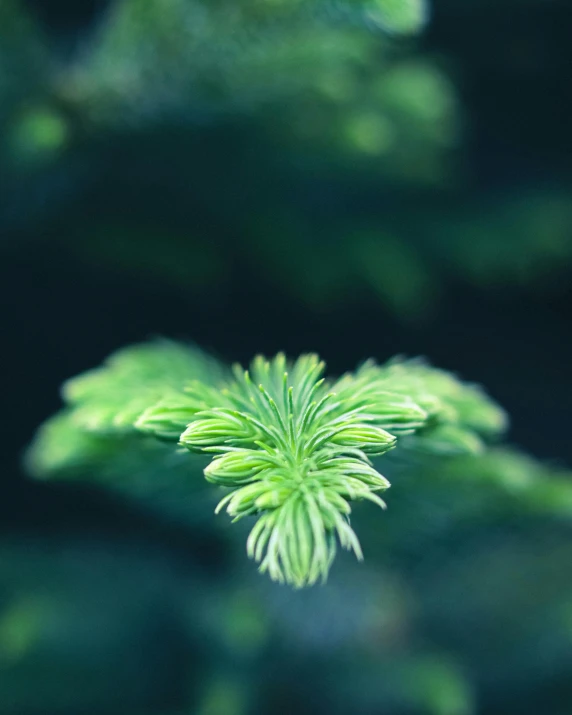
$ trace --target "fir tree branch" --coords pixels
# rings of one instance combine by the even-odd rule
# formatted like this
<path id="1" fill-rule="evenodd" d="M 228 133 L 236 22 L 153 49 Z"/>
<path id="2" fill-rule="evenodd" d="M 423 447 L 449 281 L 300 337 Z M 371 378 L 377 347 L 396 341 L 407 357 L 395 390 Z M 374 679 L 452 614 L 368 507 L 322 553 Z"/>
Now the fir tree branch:
<path id="1" fill-rule="evenodd" d="M 177 442 L 191 452 L 207 455 L 212 459 L 203 471 L 207 481 L 230 490 L 220 501 L 216 511 L 225 510 L 235 521 L 249 516 L 256 519 L 247 541 L 247 552 L 273 580 L 301 587 L 325 580 L 339 545 L 363 559 L 361 545 L 350 523 L 351 502 L 366 500 L 385 508 L 380 495 L 390 484 L 371 462 L 399 444 L 406 459 L 412 449 L 440 455 L 469 454 L 483 450 L 485 442 L 506 428 L 506 414 L 478 387 L 461 383 L 453 376 L 418 360 L 394 360 L 381 367 L 371 362 L 335 381 L 323 378 L 325 366 L 315 354 L 304 355 L 291 363 L 282 353 L 270 360 L 258 355 L 246 371 L 236 365 L 231 372 L 196 349 L 164 341 L 137 346 L 115 353 L 102 367 L 68 381 L 62 390 L 68 411 L 41 430 L 28 462 L 36 475 L 71 471 L 91 461 L 105 464 L 106 449 L 116 459 L 129 438 L 129 450 L 140 440 L 142 454 L 153 455 L 148 449 L 154 438 Z"/>

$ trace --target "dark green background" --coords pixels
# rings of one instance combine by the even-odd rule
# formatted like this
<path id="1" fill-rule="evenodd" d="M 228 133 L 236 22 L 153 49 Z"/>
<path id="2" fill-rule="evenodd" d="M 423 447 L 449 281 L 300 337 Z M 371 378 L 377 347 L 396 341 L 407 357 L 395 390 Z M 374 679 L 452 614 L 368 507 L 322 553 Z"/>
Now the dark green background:
<path id="1" fill-rule="evenodd" d="M 540 458 L 571 466 L 572 262 L 552 266 L 542 281 L 532 286 L 497 283 L 483 290 L 452 271 L 438 278 L 442 297 L 436 310 L 419 322 L 403 321 L 358 284 L 333 304 L 314 308 L 292 297 L 242 249 L 240 233 L 229 242 L 234 220 L 201 200 L 219 182 L 214 167 L 227 167 L 229 177 L 219 190 L 251 198 L 268 179 L 269 193 L 288 184 L 287 152 L 261 142 L 256 125 L 246 119 L 228 125 L 191 127 L 161 122 L 131 131 L 118 130 L 81 145 L 78 155 L 64 158 L 42 178 L 14 178 L 13 167 L 0 167 L 2 188 L 0 288 L 3 311 L 3 393 L 1 527 L 5 539 L 33 538 L 34 543 L 54 539 L 112 553 L 122 543 L 126 552 L 124 569 L 156 579 L 166 559 L 217 579 L 230 557 L 214 538 L 156 521 L 90 487 L 34 484 L 23 475 L 19 460 L 37 425 L 59 407 L 57 388 L 65 378 L 95 365 L 116 348 L 157 335 L 190 339 L 226 360 L 246 361 L 255 353 L 318 351 L 337 374 L 369 356 L 383 360 L 397 353 L 426 355 L 436 364 L 484 385 L 512 417 L 510 440 Z M 572 5 L 564 0 L 476 0 L 462 2 L 435 0 L 433 18 L 419 48 L 444 60 L 455 81 L 468 122 L 462 165 L 471 198 L 518 196 L 541 190 L 567 192 L 572 185 Z M 189 681 L 199 682 L 206 662 L 189 656 L 189 645 L 161 595 L 152 593 L 153 618 L 134 627 L 114 659 L 130 662 L 131 679 L 115 686 L 123 693 L 115 710 L 107 700 L 92 712 L 177 712 L 188 697 Z M 208 240 L 226 255 L 225 267 L 190 293 L 147 271 L 123 270 L 69 244 L 92 240 L 96 226 L 128 217 L 131 227 L 163 224 L 172 235 L 185 236 L 188 225 L 219 226 Z M 86 41 L 109 2 L 26 1 L 62 58 L 70 56 Z M 563 671 L 535 692 L 519 687 L 519 679 L 500 690 L 485 682 L 479 713 L 568 713 L 572 705 L 569 672 Z M 341 201 L 368 210 L 372 195 L 307 173 L 302 200 L 313 215 L 324 215 Z M 288 713 L 301 706 L 279 679 L 271 701 Z M 292 677 L 318 667 L 307 652 L 291 662 Z M 250 180 L 250 153 L 257 154 L 258 180 Z M 152 552 L 154 565 L 139 566 L 138 557 Z M 308 712 L 322 712 L 320 699 L 306 704 Z M 423 200 L 411 192 L 411 212 Z M 100 677 L 113 684 L 112 665 Z M 30 546 L 28 567 L 33 573 L 33 550 Z"/>

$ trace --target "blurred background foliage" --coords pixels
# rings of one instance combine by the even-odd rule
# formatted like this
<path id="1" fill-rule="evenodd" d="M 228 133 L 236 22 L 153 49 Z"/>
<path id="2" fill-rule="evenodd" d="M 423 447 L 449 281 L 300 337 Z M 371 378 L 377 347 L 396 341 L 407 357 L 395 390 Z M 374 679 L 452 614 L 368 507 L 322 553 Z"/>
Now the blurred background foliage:
<path id="1" fill-rule="evenodd" d="M 0 288 L 5 309 L 5 405 L 0 548 L 0 710 L 7 715 L 333 713 L 457 715 L 523 713 L 569 714 L 572 709 L 572 574 L 570 464 L 572 269 L 572 86 L 570 82 L 572 9 L 566 0 L 113 0 L 0 0 Z M 383 471 L 392 482 L 386 514 L 358 508 L 355 519 L 367 549 L 363 565 L 342 556 L 327 586 L 298 593 L 267 583 L 243 555 L 245 529 L 211 516 L 216 499 L 195 467 L 153 444 L 153 457 L 130 448 L 128 436 L 113 445 L 67 441 L 68 451 L 91 449 L 89 463 L 75 465 L 61 484 L 33 483 L 22 475 L 20 456 L 35 427 L 58 407 L 56 386 L 122 345 L 157 333 L 192 339 L 225 358 L 245 361 L 256 352 L 318 350 L 338 374 L 369 356 L 382 360 L 398 352 L 427 354 L 435 363 L 486 385 L 512 415 L 512 441 L 548 461 L 543 466 L 515 449 L 493 451 L 486 457 L 424 458 L 411 466 L 392 459 Z"/>
<path id="2" fill-rule="evenodd" d="M 312 309 L 323 309 L 361 289 L 403 319 L 421 319 L 440 299 L 442 276 L 461 276 L 484 289 L 504 281 L 535 290 L 572 252 L 568 179 L 555 188 L 538 181 L 476 191 L 478 180 L 466 162 L 471 129 L 462 99 L 462 76 L 450 55 L 412 40 L 430 15 L 424 0 L 313 0 L 221 2 L 137 0 L 106 3 L 77 41 L 57 44 L 26 3 L 7 0 L 2 4 L 2 98 L 3 152 L 9 172 L 4 220 L 30 230 L 30 196 L 42 205 L 42 216 L 71 251 L 131 270 L 144 271 L 187 290 L 193 285 L 199 290 L 233 271 L 233 259 L 255 264 L 278 289 Z M 468 11 L 458 19 L 460 32 L 473 18 Z M 162 200 L 171 195 L 167 221 Z M 404 272 L 412 278 L 406 282 L 395 279 Z"/>

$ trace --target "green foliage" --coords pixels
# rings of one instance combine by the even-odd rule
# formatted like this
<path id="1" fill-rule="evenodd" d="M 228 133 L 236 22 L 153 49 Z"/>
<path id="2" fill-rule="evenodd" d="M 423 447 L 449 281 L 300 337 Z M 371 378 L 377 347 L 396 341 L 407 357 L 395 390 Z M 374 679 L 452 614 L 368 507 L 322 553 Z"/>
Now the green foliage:
<path id="1" fill-rule="evenodd" d="M 184 607 L 190 631 L 198 626 L 215 652 L 216 670 L 203 679 L 193 711 L 248 705 L 260 695 L 261 672 L 269 676 L 284 664 L 323 651 L 324 666 L 310 671 L 307 683 L 296 670 L 287 682 L 298 698 L 317 689 L 335 700 L 334 713 L 390 710 L 438 715 L 471 715 L 481 689 L 479 677 L 509 678 L 505 670 L 521 673 L 523 667 L 537 685 L 551 676 L 571 638 L 568 631 L 570 572 L 560 566 L 570 557 L 569 523 L 572 512 L 572 482 L 568 471 L 540 464 L 513 449 L 484 446 L 506 427 L 505 413 L 481 390 L 419 360 L 397 358 L 385 364 L 368 363 L 338 379 L 323 378 L 324 364 L 313 354 L 296 359 L 255 357 L 247 371 L 237 366 L 230 371 L 193 348 L 159 341 L 121 351 L 99 368 L 68 382 L 64 394 L 75 402 L 42 426 L 28 454 L 28 467 L 36 477 L 88 480 L 135 498 L 158 513 L 213 532 L 235 556 L 246 533 L 238 526 L 220 528 L 210 516 L 223 488 L 228 491 L 216 507 L 252 524 L 246 548 L 272 579 L 300 587 L 326 578 L 338 542 L 360 554 L 355 528 L 369 550 L 364 565 L 341 557 L 326 590 L 303 589 L 297 594 L 278 589 L 237 564 L 216 588 L 193 571 L 169 606 L 170 614 Z M 25 678 L 53 658 L 36 594 L 48 561 L 64 559 L 65 548 L 53 548 L 29 565 L 29 574 L 20 573 L 21 556 L 1 559 L 0 579 L 31 581 L 0 612 L 0 660 L 10 674 L 4 687 L 26 703 Z M 69 595 L 54 597 L 49 607 L 62 620 L 73 603 L 72 637 L 85 638 L 83 599 L 88 605 L 89 632 L 99 633 L 101 596 L 125 592 L 118 607 L 108 604 L 106 618 L 125 621 L 141 579 L 149 589 L 170 594 L 174 573 L 162 578 L 137 562 L 111 579 L 89 544 L 85 555 L 72 558 Z M 122 394 L 127 406 L 140 391 L 153 403 L 141 412 L 143 400 L 116 421 L 103 408 L 103 396 Z M 389 483 L 377 470 L 380 465 L 393 482 L 389 507 L 381 523 L 374 509 L 349 511 L 353 501 L 368 500 L 378 504 Z M 534 648 L 521 648 L 522 643 L 538 644 L 541 635 L 547 674 L 539 672 Z M 160 385 L 189 403 L 184 407 L 161 404 Z M 442 431 L 453 428 L 465 438 L 443 448 Z M 76 420 L 75 411 L 88 415 L 90 404 L 106 420 Z M 285 649 L 268 663 L 268 647 L 277 638 Z M 59 700 L 61 691 L 42 682 L 43 697 Z M 523 527 L 498 540 L 515 518 Z M 241 687 L 227 677 L 240 663 Z M 86 666 L 75 649 L 69 669 Z M 470 439 L 479 440 L 478 453 Z"/>
<path id="2" fill-rule="evenodd" d="M 217 452 L 216 456 L 204 472 L 208 481 L 235 489 L 219 503 L 218 510 L 224 507 L 235 519 L 261 513 L 248 538 L 247 551 L 273 579 L 303 586 L 325 579 L 335 554 L 335 533 L 343 547 L 354 551 L 358 558 L 362 557 L 360 545 L 348 522 L 349 500 L 366 499 L 385 506 L 374 492 L 387 489 L 389 483 L 372 468 L 366 455 L 379 455 L 394 447 L 395 438 L 359 409 L 347 410 L 334 394 L 325 391 L 320 377 L 324 366 L 314 355 L 304 356 L 288 368 L 284 356 L 279 355 L 272 362 L 257 357 L 248 373 L 239 373 L 226 394 L 234 409 L 219 409 L 200 413 L 181 436 L 181 442 L 191 448 Z"/>
<path id="3" fill-rule="evenodd" d="M 138 420 L 149 407 L 167 404 L 173 407 L 183 405 L 191 414 L 202 407 L 202 401 L 194 401 L 183 392 L 184 384 L 195 379 L 206 385 L 219 383 L 223 378 L 224 370 L 217 362 L 197 349 L 168 341 L 132 346 L 114 354 L 103 367 L 87 372 L 65 383 L 62 390 L 64 401 L 73 408 L 72 422 L 88 431 L 107 434 L 134 430 Z M 176 433 L 175 438 L 182 432 L 180 428 Z M 164 431 L 157 427 L 162 437 Z"/>
<path id="4" fill-rule="evenodd" d="M 271 360 L 257 356 L 247 372 L 235 365 L 232 373 L 196 349 L 163 340 L 122 350 L 109 358 L 103 366 L 66 382 L 62 393 L 69 407 L 41 429 L 28 457 L 29 468 L 38 476 L 72 476 L 94 468 L 100 480 L 123 491 L 155 494 L 169 483 L 145 478 L 151 464 L 157 469 L 171 459 L 177 495 L 189 487 L 179 471 L 184 468 L 184 454 L 168 445 L 174 440 L 191 452 L 213 457 L 203 472 L 208 482 L 229 489 L 215 511 L 225 510 L 235 521 L 247 517 L 257 517 L 247 541 L 247 552 L 272 579 L 301 587 L 325 580 L 336 552 L 336 541 L 362 559 L 361 546 L 349 520 L 352 501 L 366 500 L 385 507 L 378 494 L 390 485 L 371 462 L 397 446 L 438 455 L 472 453 L 484 449 L 484 439 L 500 434 L 507 424 L 504 412 L 480 390 L 420 361 L 394 360 L 381 367 L 371 362 L 336 381 L 323 378 L 325 366 L 316 355 L 305 355 L 290 363 L 281 353 Z"/>
<path id="5" fill-rule="evenodd" d="M 449 69 L 421 52 L 414 39 L 429 17 L 429 3 L 418 0 L 200 0 L 117 0 L 109 5 L 77 52 L 57 54 L 22 1 L 6 0 L 0 9 L 0 116 L 3 132 L 0 147 L 16 176 L 32 185 L 9 182 L 9 189 L 26 197 L 14 203 L 22 220 L 30 221 L 29 197 L 55 191 L 61 199 L 82 188 L 73 175 L 87 154 L 112 141 L 135 146 L 144 186 L 161 164 L 153 154 L 156 132 L 164 127 L 176 146 L 172 160 L 166 157 L 164 140 L 158 153 L 170 167 L 160 180 L 166 193 L 192 184 L 199 215 L 217 217 L 190 226 L 186 214 L 178 227 L 167 226 L 164 217 L 152 221 L 102 212 L 89 228 L 74 225 L 72 197 L 67 225 L 56 231 L 68 249 L 135 271 L 154 274 L 188 292 L 204 290 L 209 280 L 232 270 L 230 254 L 238 249 L 241 259 L 259 265 L 273 283 L 313 308 L 333 305 L 363 286 L 400 320 L 424 319 L 439 300 L 439 287 L 451 272 L 483 289 L 508 280 L 517 285 L 539 286 L 571 259 L 572 247 L 569 230 L 571 207 L 568 187 L 517 188 L 517 200 L 495 188 L 493 196 L 480 196 L 457 160 L 466 122 Z M 330 218 L 313 216 L 320 208 L 306 202 L 309 164 L 317 195 L 330 195 Z M 353 190 L 364 196 L 365 211 L 337 210 Z M 241 169 L 243 148 L 248 157 L 249 177 Z M 237 156 L 236 167 L 229 168 L 228 155 Z M 59 159 L 57 180 L 49 173 Z M 52 235 L 40 227 L 33 235 Z M 285 253 L 305 260 L 285 260 Z"/>
<path id="6" fill-rule="evenodd" d="M 115 121 L 119 115 L 135 113 L 141 101 L 153 112 L 178 111 L 187 101 L 195 114 L 217 114 L 224 108 L 246 111 L 308 90 L 313 91 L 326 70 L 334 64 L 343 68 L 370 54 L 372 29 L 379 29 L 398 35 L 412 35 L 423 29 L 427 7 L 423 0 L 297 0 L 282 1 L 254 0 L 206 2 L 198 0 L 172 0 L 167 8 L 160 0 L 122 0 L 114 5 L 99 30 L 96 40 L 84 53 L 68 79 L 67 88 L 77 101 L 98 105 L 102 110 L 96 121 Z"/>
<path id="7" fill-rule="evenodd" d="M 409 34 L 415 33 L 421 30 L 427 21 L 428 9 L 426 0 L 371 0 L 367 6 L 369 16 L 383 27 L 389 31 L 398 34 Z"/>
<path id="8" fill-rule="evenodd" d="M 216 503 L 216 495 L 210 494 L 201 476 L 207 460 L 199 455 L 191 455 L 185 450 L 173 448 L 172 444 L 137 433 L 100 434 L 88 431 L 74 423 L 73 411 L 65 410 L 54 416 L 42 425 L 26 455 L 26 468 L 36 479 L 55 479 L 79 483 L 85 482 L 92 483 L 135 501 L 148 512 L 188 526 L 206 521 Z"/>
<path id="9" fill-rule="evenodd" d="M 491 493 L 497 501 L 497 508 L 508 507 L 522 513 L 545 515 L 567 519 L 572 515 L 572 480 L 570 472 L 560 467 L 540 464 L 530 457 L 517 450 L 504 447 L 497 447 L 478 457 L 464 455 L 443 463 L 437 467 L 441 473 L 441 479 L 448 485 L 456 484 L 478 489 L 486 486 L 489 497 Z"/>
<path id="10" fill-rule="evenodd" d="M 387 393 L 394 393 L 420 407 L 425 412 L 425 419 L 413 426 L 417 429 L 415 438 L 408 443 L 416 449 L 424 449 L 431 453 L 451 454 L 482 451 L 484 447 L 483 438 L 489 438 L 502 433 L 507 427 L 507 414 L 477 386 L 463 383 L 447 372 L 432 367 L 423 361 L 396 359 L 381 367 L 370 361 L 363 365 L 356 374 L 343 377 L 333 388 L 351 404 L 353 400 L 358 404 L 365 399 L 375 400 L 374 405 L 384 405 Z M 400 428 L 399 423 L 387 426 L 394 431 Z"/>

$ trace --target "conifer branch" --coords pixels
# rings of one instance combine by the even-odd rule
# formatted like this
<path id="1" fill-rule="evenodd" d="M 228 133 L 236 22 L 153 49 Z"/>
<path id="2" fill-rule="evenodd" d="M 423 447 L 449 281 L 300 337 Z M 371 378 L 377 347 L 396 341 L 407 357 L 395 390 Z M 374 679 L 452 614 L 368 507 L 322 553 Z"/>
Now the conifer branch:
<path id="1" fill-rule="evenodd" d="M 325 364 L 313 353 L 289 362 L 282 353 L 272 359 L 256 356 L 247 371 L 237 365 L 230 371 L 196 349 L 164 341 L 121 350 L 99 368 L 67 382 L 62 392 L 68 409 L 55 419 L 53 427 L 43 429 L 32 451 L 34 472 L 42 476 L 98 456 L 112 443 L 117 455 L 127 434 L 131 450 L 138 434 L 142 446 L 155 438 L 175 442 L 189 451 L 212 458 L 204 470 L 206 481 L 228 489 L 215 511 L 224 511 L 235 520 L 256 518 L 247 541 L 247 552 L 273 580 L 301 588 L 326 579 L 338 545 L 363 559 L 361 545 L 350 523 L 351 501 L 369 501 L 385 509 L 381 494 L 391 485 L 372 462 L 399 445 L 405 454 L 413 449 L 448 455 L 478 452 L 507 425 L 505 413 L 478 387 L 461 383 L 454 377 L 421 361 L 396 359 L 382 366 L 371 362 L 337 380 L 324 379 Z M 64 442 L 84 433 L 93 437 L 79 440 L 73 450 Z"/>

